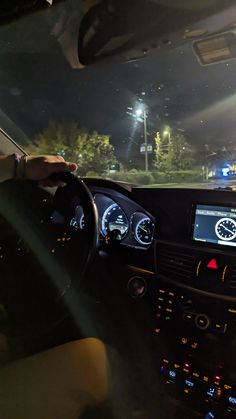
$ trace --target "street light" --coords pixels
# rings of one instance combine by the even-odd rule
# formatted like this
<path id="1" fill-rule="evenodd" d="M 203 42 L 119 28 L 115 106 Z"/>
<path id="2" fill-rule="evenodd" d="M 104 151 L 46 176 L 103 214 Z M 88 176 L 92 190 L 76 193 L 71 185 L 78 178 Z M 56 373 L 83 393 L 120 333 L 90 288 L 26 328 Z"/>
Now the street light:
<path id="1" fill-rule="evenodd" d="M 136 115 L 139 116 L 141 116 L 143 112 L 143 109 L 139 108 L 136 110 Z"/>
<path id="2" fill-rule="evenodd" d="M 163 137 L 167 137 L 168 139 L 168 144 L 166 146 L 168 150 L 170 146 L 170 131 L 169 127 L 166 127 L 164 131 L 163 132 Z"/>
<path id="3" fill-rule="evenodd" d="M 138 117 L 142 116 L 143 117 L 144 131 L 144 135 L 145 153 L 144 152 L 145 159 L 145 172 L 148 172 L 149 168 L 148 159 L 148 151 L 147 134 L 147 113 L 145 107 L 139 108 L 137 108 L 135 114 L 136 112 L 136 116 Z"/>

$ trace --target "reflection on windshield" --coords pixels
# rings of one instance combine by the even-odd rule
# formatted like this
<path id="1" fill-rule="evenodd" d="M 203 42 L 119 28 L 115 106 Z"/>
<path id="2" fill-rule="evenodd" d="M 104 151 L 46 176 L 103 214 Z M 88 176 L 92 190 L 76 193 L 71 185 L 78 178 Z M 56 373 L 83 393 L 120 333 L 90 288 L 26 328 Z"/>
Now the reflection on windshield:
<path id="1" fill-rule="evenodd" d="M 77 69 L 72 54 L 76 47 L 75 25 L 82 16 L 82 7 L 77 8 L 76 20 L 68 17 L 65 8 L 79 3 L 72 0 L 65 5 L 61 4 L 45 13 L 27 17 L 23 20 L 1 28 L 1 65 L 0 69 L 1 95 L 1 110 L 30 140 L 22 139 L 21 144 L 29 153 L 54 153 L 62 155 L 65 159 L 77 161 L 79 168 L 79 176 L 104 177 L 137 185 L 162 186 L 225 187 L 234 186 L 236 173 L 235 124 L 234 107 L 236 85 L 234 60 L 205 68 L 200 66 L 192 50 L 191 44 L 186 44 L 176 49 L 169 49 L 145 60 L 124 64 L 100 64 L 91 68 Z"/>

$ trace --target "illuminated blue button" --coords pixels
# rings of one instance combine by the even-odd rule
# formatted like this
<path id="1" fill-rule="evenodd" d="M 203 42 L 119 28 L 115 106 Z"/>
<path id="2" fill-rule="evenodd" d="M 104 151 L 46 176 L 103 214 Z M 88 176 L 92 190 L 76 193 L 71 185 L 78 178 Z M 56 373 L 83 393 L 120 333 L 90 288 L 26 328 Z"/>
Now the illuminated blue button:
<path id="1" fill-rule="evenodd" d="M 213 397 L 215 394 L 215 388 L 214 387 L 210 387 L 207 392 L 207 395 L 211 397 Z"/>
<path id="2" fill-rule="evenodd" d="M 234 397 L 230 396 L 229 399 L 228 398 L 230 404 L 234 406 L 236 406 L 236 397 Z"/>
<path id="3" fill-rule="evenodd" d="M 169 372 L 169 377 L 172 378 L 176 378 L 176 374 L 177 375 L 175 371 L 171 370 Z"/>
<path id="4" fill-rule="evenodd" d="M 206 414 L 206 415 L 204 419 L 216 419 L 216 417 L 214 413 L 210 411 Z"/>
<path id="5" fill-rule="evenodd" d="M 195 387 L 194 386 L 194 383 L 192 381 L 186 380 L 185 381 L 185 385 L 191 388 Z"/>

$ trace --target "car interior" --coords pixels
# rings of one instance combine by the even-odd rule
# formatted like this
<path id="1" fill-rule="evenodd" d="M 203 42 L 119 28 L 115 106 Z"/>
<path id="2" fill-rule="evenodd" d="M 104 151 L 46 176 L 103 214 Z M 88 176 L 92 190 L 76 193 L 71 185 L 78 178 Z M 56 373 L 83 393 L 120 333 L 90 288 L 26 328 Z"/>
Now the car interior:
<path id="1" fill-rule="evenodd" d="M 37 182 L 28 180 L 2 182 L 0 188 L 0 365 L 11 363 L 76 340 L 93 337 L 100 340 L 119 356 L 119 363 L 110 358 L 112 375 L 116 382 L 109 398 L 113 400 L 108 406 L 100 403 L 82 414 L 81 418 L 180 419 L 232 419 L 236 417 L 236 199 L 233 186 L 235 182 L 214 181 L 213 187 L 170 186 L 154 187 L 113 181 L 107 176 L 78 177 L 69 173 L 57 173 L 51 177 L 64 183 L 62 187 L 42 187 Z M 25 64 L 19 70 L 19 77 L 32 78 L 33 83 L 27 82 L 26 100 L 21 103 L 22 96 L 16 88 L 8 102 L 6 91 L 11 83 L 3 85 L 0 114 L 0 154 L 25 153 L 27 122 L 31 124 L 29 133 L 33 132 L 32 121 L 41 118 L 27 92 L 31 88 L 44 93 L 54 83 L 66 91 L 67 80 L 59 78 L 59 74 L 57 55 L 62 57 L 60 62 L 73 82 L 87 71 L 90 77 L 96 77 L 96 70 L 108 78 L 105 68 L 137 64 L 166 53 L 173 54 L 183 45 L 188 44 L 197 66 L 207 70 L 230 63 L 235 66 L 235 2 L 230 0 L 180 1 L 163 0 L 95 1 L 27 1 L 2 2 L 0 10 L 2 57 L 0 67 L 1 84 L 8 81 L 4 74 L 7 67 L 16 86 L 18 80 L 12 68 L 21 58 Z M 51 52 L 45 33 L 49 26 L 56 52 Z M 34 49 L 48 61 L 38 62 L 33 54 Z M 39 31 L 41 38 L 36 47 L 29 37 L 30 30 L 34 41 Z M 58 91 L 54 98 L 55 108 L 64 96 Z M 198 84 L 194 74 L 189 74 L 190 82 Z M 43 86 L 48 71 L 50 86 Z M 70 93 L 68 89 L 66 107 L 70 108 Z M 53 111 L 48 99 L 47 117 Z M 21 124 L 21 115 L 28 116 Z M 117 124 L 114 114 L 111 124 Z M 46 27 L 39 25 L 43 18 Z"/>

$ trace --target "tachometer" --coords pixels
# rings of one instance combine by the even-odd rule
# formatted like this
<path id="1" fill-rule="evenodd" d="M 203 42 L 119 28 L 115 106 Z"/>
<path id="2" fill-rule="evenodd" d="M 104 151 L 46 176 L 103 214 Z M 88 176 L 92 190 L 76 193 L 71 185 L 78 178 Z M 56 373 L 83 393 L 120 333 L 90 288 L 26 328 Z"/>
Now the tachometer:
<path id="1" fill-rule="evenodd" d="M 102 218 L 102 232 L 104 236 L 110 232 L 114 230 L 118 230 L 120 234 L 122 239 L 125 237 L 128 232 L 129 228 L 129 223 L 126 215 L 123 210 L 118 206 L 120 205 L 113 203 L 115 204 L 110 205 L 105 211 Z"/>
<path id="2" fill-rule="evenodd" d="M 147 245 L 152 243 L 154 231 L 154 224 L 150 218 L 148 217 L 144 217 L 138 222 L 135 228 L 135 233 L 134 231 L 135 238 L 139 243 Z"/>
<path id="3" fill-rule="evenodd" d="M 70 226 L 76 229 L 78 229 L 83 230 L 85 227 L 85 223 L 83 209 L 81 206 L 76 206 L 75 211 L 75 215 L 70 221 Z"/>

